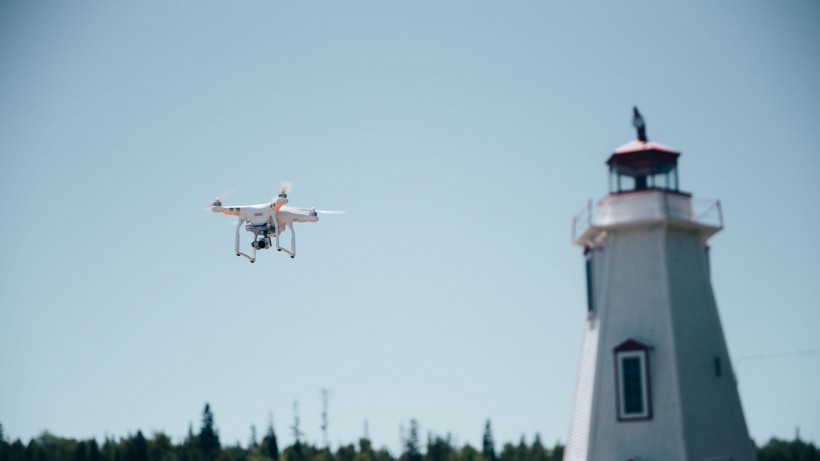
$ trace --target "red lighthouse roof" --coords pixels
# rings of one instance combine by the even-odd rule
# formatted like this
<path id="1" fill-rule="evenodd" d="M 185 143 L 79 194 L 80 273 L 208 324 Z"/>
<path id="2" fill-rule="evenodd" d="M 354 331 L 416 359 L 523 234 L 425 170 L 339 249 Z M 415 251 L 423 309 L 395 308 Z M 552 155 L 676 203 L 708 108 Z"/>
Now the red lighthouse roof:
<path id="1" fill-rule="evenodd" d="M 638 138 L 615 149 L 612 155 L 607 162 L 608 166 L 614 163 L 624 163 L 628 164 L 661 161 L 676 161 L 680 153 L 672 148 L 652 141 L 643 141 Z"/>
<path id="2" fill-rule="evenodd" d="M 613 153 L 615 155 L 619 154 L 655 150 L 661 152 L 678 155 L 681 153 L 672 148 L 652 141 L 643 141 L 636 139 L 617 148 Z"/>

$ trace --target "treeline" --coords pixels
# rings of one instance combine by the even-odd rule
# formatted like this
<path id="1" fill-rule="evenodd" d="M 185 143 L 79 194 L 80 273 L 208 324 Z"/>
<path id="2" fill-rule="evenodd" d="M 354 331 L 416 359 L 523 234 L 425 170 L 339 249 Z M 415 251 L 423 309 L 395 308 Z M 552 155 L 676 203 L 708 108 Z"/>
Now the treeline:
<path id="1" fill-rule="evenodd" d="M 468 444 L 459 446 L 449 437 L 430 434 L 422 442 L 416 420 L 410 422 L 409 433 L 403 444 L 401 453 L 394 457 L 386 448 L 374 449 L 370 439 L 362 438 L 355 444 L 343 445 L 334 450 L 313 445 L 297 438 L 293 444 L 280 450 L 277 436 L 271 422 L 259 442 L 253 428 L 250 441 L 245 448 L 240 445 L 221 445 L 210 406 L 206 404 L 203 412 L 201 430 L 196 434 L 191 427 L 181 444 L 174 444 L 170 437 L 160 432 L 153 433 L 149 439 L 140 431 L 119 439 L 107 436 L 100 446 L 96 439 L 80 440 L 62 438 L 46 432 L 24 444 L 19 438 L 12 442 L 7 440 L 0 424 L 0 461 L 562 461 L 564 448 L 560 443 L 551 448 L 544 446 L 538 434 L 530 445 L 522 438 L 517 444 L 507 443 L 497 452 L 489 420 L 485 426 L 481 447 L 475 448 Z M 773 439 L 757 450 L 757 461 L 820 461 L 818 448 L 797 438 L 793 441 Z"/>
<path id="2" fill-rule="evenodd" d="M 0 461 L 561 461 L 564 449 L 560 444 L 550 449 L 545 447 L 537 435 L 531 445 L 523 439 L 517 444 L 505 444 L 500 452 L 496 453 L 490 422 L 486 422 L 481 450 L 468 445 L 457 446 L 449 436 L 428 435 L 424 442 L 421 438 L 417 421 L 411 420 L 408 433 L 401 452 L 396 457 L 385 448 L 376 449 L 368 438 L 361 438 L 357 444 L 343 445 L 334 450 L 297 439 L 292 445 L 281 448 L 271 422 L 259 441 L 253 428 L 249 442 L 245 448 L 238 444 L 222 445 L 210 407 L 207 403 L 203 411 L 201 429 L 196 434 L 191 427 L 181 444 L 174 444 L 169 436 L 159 432 L 147 437 L 140 431 L 118 440 L 108 436 L 100 445 L 95 439 L 77 440 L 58 437 L 46 432 L 25 444 L 19 439 L 13 442 L 6 440 L 0 427 Z"/>

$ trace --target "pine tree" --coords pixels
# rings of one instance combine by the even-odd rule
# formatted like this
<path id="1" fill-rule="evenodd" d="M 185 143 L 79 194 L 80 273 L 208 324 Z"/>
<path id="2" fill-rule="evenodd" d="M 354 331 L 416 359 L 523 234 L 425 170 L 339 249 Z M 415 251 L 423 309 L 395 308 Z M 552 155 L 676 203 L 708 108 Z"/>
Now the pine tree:
<path id="1" fill-rule="evenodd" d="M 422 457 L 421 452 L 418 431 L 418 423 L 414 418 L 410 422 L 410 433 L 405 443 L 405 447 L 404 461 L 422 461 Z"/>
<path id="2" fill-rule="evenodd" d="M 479 453 L 475 448 L 468 444 L 464 444 L 458 452 L 458 461 L 485 461 L 482 454 Z"/>
<path id="3" fill-rule="evenodd" d="M 218 457 L 221 447 L 219 437 L 214 425 L 214 417 L 212 412 L 208 403 L 206 402 L 203 412 L 202 419 L 202 427 L 199 436 L 199 447 L 203 457 L 207 461 L 213 461 Z"/>
<path id="4" fill-rule="evenodd" d="M 371 441 L 368 438 L 364 437 L 359 439 L 359 451 L 355 456 L 354 461 L 375 461 L 375 453 L 372 447 Z"/>
<path id="5" fill-rule="evenodd" d="M 148 461 L 148 451 L 147 442 L 140 429 L 137 434 L 128 441 L 126 451 L 126 461 Z"/>
<path id="6" fill-rule="evenodd" d="M 251 425 L 251 432 L 248 446 L 249 450 L 253 449 L 258 447 L 257 436 L 256 426 L 255 425 Z"/>
<path id="7" fill-rule="evenodd" d="M 88 443 L 88 461 L 100 461 L 100 451 L 97 443 L 95 439 L 91 439 Z"/>
<path id="8" fill-rule="evenodd" d="M 87 457 L 87 453 L 86 444 L 83 440 L 76 445 L 72 458 L 73 461 L 88 461 Z"/>
<path id="9" fill-rule="evenodd" d="M 269 422 L 267 430 L 262 442 L 263 453 L 275 461 L 279 461 L 280 455 L 277 439 L 273 426 L 273 421 L 272 416 L 269 418 Z"/>
<path id="10" fill-rule="evenodd" d="M 544 446 L 540 438 L 540 434 L 536 433 L 534 441 L 529 451 L 529 461 L 550 461 L 548 450 Z"/>
<path id="11" fill-rule="evenodd" d="M 526 442 L 524 434 L 522 435 L 518 445 L 515 449 L 515 461 L 528 461 L 529 449 Z"/>
<path id="12" fill-rule="evenodd" d="M 451 438 L 449 435 L 445 438 L 438 436 L 434 437 L 431 433 L 428 437 L 427 451 L 426 458 L 425 456 L 426 461 L 449 461 L 453 453 L 453 448 L 451 442 Z"/>
<path id="13" fill-rule="evenodd" d="M 494 441 L 492 433 L 491 424 L 489 418 L 486 422 L 483 436 L 482 441 L 482 453 L 484 457 L 487 461 L 499 461 L 496 455 Z"/>
<path id="14" fill-rule="evenodd" d="M 563 459 L 564 447 L 565 446 L 559 443 L 561 442 L 557 442 L 551 453 L 552 459 L 552 460 L 559 461 Z"/>

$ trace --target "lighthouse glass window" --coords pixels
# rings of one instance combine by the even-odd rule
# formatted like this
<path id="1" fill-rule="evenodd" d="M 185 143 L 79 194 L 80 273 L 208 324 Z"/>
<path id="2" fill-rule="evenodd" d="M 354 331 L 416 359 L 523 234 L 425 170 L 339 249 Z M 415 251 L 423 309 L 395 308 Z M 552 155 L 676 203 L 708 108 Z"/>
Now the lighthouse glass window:
<path id="1" fill-rule="evenodd" d="M 647 369 L 646 350 L 631 350 L 616 353 L 618 371 L 618 414 L 619 420 L 639 420 L 651 418 L 649 396 Z"/>

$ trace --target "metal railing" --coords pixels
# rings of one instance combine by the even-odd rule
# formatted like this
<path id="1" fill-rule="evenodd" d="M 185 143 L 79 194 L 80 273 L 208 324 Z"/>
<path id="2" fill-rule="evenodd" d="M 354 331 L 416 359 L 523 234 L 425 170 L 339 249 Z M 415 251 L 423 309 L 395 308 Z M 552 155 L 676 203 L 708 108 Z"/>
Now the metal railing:
<path id="1" fill-rule="evenodd" d="M 686 220 L 693 223 L 712 227 L 720 229 L 724 228 L 724 223 L 721 204 L 719 199 L 699 198 L 690 198 L 691 209 L 691 213 Z M 576 241 L 593 226 L 599 225 L 599 207 L 594 205 L 591 198 L 584 207 L 573 217 L 572 224 L 572 242 Z M 628 211 L 638 211 L 649 208 L 635 206 Z M 675 216 L 674 219 L 681 219 L 680 214 L 669 214 L 667 209 L 667 216 Z"/>
<path id="2" fill-rule="evenodd" d="M 693 198 L 692 203 L 694 219 L 694 222 L 701 224 L 708 225 L 722 229 L 724 227 L 724 223 L 721 204 L 719 199 Z"/>
<path id="3" fill-rule="evenodd" d="M 575 242 L 579 236 L 584 234 L 593 224 L 595 213 L 593 205 L 593 200 L 589 199 L 586 205 L 573 217 L 572 226 L 572 242 Z"/>

